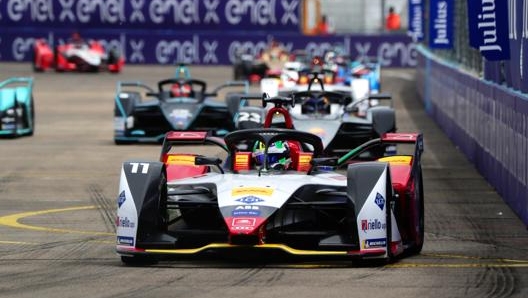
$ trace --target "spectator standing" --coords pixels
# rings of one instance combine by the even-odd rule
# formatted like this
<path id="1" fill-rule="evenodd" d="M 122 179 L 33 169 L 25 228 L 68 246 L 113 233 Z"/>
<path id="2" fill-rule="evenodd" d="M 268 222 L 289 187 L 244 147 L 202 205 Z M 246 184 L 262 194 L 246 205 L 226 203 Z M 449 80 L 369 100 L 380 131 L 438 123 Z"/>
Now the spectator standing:
<path id="1" fill-rule="evenodd" d="M 316 34 L 321 35 L 327 35 L 331 33 L 331 30 L 330 25 L 328 19 L 326 15 L 322 15 L 321 19 L 317 26 L 316 31 L 317 31 Z"/>
<path id="2" fill-rule="evenodd" d="M 389 9 L 389 12 L 386 18 L 385 28 L 390 31 L 399 30 L 401 27 L 401 22 L 399 14 L 395 12 L 394 6 L 393 8 L 392 5 Z"/>

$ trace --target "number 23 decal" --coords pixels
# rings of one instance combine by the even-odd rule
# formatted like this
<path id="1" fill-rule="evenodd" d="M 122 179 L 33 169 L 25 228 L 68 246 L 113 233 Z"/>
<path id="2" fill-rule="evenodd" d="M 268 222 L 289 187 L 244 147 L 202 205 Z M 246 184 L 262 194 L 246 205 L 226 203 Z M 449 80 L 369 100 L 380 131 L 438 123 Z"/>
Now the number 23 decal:
<path id="1" fill-rule="evenodd" d="M 241 122 L 248 121 L 260 123 L 261 121 L 261 116 L 259 113 L 253 112 L 240 112 L 238 117 L 238 121 Z"/>

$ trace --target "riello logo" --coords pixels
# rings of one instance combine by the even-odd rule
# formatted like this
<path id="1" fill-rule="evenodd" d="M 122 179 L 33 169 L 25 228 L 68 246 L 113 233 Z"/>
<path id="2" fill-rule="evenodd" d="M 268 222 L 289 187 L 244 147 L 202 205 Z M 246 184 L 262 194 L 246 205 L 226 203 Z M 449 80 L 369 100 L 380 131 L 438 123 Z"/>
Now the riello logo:
<path id="1" fill-rule="evenodd" d="M 483 44 L 478 47 L 481 52 L 486 51 L 501 51 L 502 53 L 502 48 L 500 44 L 497 44 L 497 34 L 496 11 L 495 0 L 482 0 L 482 11 L 477 16 L 478 20 L 478 24 L 477 26 L 481 33 L 483 37 Z"/>
<path id="2" fill-rule="evenodd" d="M 366 220 L 361 220 L 361 230 L 366 233 L 367 231 L 374 230 L 384 230 L 386 229 L 386 225 L 387 224 L 383 223 L 377 219 L 372 220 L 370 219 L 368 220 L 364 219 Z"/>

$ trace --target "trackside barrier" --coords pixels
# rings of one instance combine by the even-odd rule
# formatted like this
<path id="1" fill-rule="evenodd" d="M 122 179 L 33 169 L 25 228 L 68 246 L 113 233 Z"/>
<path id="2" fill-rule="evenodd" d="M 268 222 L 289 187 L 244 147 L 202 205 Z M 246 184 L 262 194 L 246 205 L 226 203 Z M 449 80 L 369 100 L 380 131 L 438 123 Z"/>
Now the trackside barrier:
<path id="1" fill-rule="evenodd" d="M 415 46 L 409 37 L 403 34 L 353 35 L 310 36 L 289 32 L 245 31 L 203 32 L 194 30 L 154 30 L 149 32 L 144 30 L 120 28 L 103 30 L 97 29 L 85 29 L 80 31 L 83 38 L 98 40 L 107 50 L 113 48 L 124 55 L 127 64 L 150 64 L 173 65 L 181 63 L 192 65 L 232 65 L 240 53 L 246 53 L 255 55 L 267 48 L 272 40 L 277 40 L 287 51 L 302 49 L 313 55 L 323 55 L 325 51 L 333 49 L 338 45 L 354 59 L 360 59 L 370 57 L 378 57 L 382 67 L 416 67 L 416 55 Z M 66 42 L 71 35 L 73 29 L 57 29 L 53 30 L 29 27 L 6 28 L 0 27 L 0 61 L 29 62 L 33 56 L 32 52 L 35 39 L 44 37 L 52 46 Z"/>
<path id="2" fill-rule="evenodd" d="M 460 149 L 521 219 L 528 226 L 528 96 L 462 71 L 454 65 L 447 64 L 422 47 L 417 47 L 418 61 L 416 81 L 418 92 L 423 100 L 426 111 L 439 125 L 447 135 Z"/>

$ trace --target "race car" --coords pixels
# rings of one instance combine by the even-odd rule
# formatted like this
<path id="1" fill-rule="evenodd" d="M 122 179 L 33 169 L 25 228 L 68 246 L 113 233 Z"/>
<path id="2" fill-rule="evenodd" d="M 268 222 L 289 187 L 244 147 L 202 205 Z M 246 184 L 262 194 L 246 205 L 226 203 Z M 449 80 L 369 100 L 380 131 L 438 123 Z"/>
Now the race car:
<path id="1" fill-rule="evenodd" d="M 368 92 L 372 94 L 381 92 L 381 65 L 377 58 L 369 57 L 361 60 L 350 61 L 350 67 L 347 74 L 344 78 L 347 85 L 358 85 L 358 81 L 366 80 L 368 83 Z"/>
<path id="2" fill-rule="evenodd" d="M 280 77 L 282 69 L 285 63 L 289 61 L 290 56 L 277 41 L 273 41 L 267 49 L 256 55 L 254 55 L 247 53 L 237 53 L 235 59 L 236 59 L 233 66 L 234 76 L 233 74 L 235 80 L 247 80 L 253 83 L 259 82 L 262 78 L 269 77 L 273 77 L 277 78 Z"/>
<path id="3" fill-rule="evenodd" d="M 319 137 L 309 133 L 290 129 L 262 128 L 231 132 L 223 138 L 212 137 L 206 132 L 169 132 L 166 136 L 159 161 L 139 160 L 126 161 L 122 164 L 117 202 L 116 237 L 116 251 L 124 264 L 150 264 L 166 258 L 213 252 L 240 254 L 246 252 L 279 251 L 292 256 L 355 258 L 370 260 L 390 261 L 405 254 L 420 253 L 424 242 L 424 195 L 422 179 L 421 158 L 423 150 L 423 136 L 418 133 L 389 133 L 359 146 L 341 158 L 323 156 L 323 145 Z M 365 149 L 389 143 L 409 146 L 409 153 L 370 161 L 352 162 Z M 227 153 L 224 161 L 216 155 L 206 156 L 184 150 L 191 144 L 216 145 L 219 151 Z"/>
<path id="4" fill-rule="evenodd" d="M 294 129 L 308 132 L 318 135 L 322 140 L 325 153 L 331 155 L 343 155 L 351 149 L 371 139 L 376 138 L 385 133 L 396 131 L 396 120 L 395 111 L 392 105 L 392 97 L 387 94 L 373 94 L 366 98 L 354 101 L 350 96 L 340 92 L 326 91 L 322 84 L 320 90 L 311 90 L 291 93 L 287 96 L 277 96 L 271 97 L 265 93 L 259 96 L 251 96 L 243 97 L 244 100 L 258 100 L 262 101 L 262 106 L 248 106 L 240 108 L 235 121 L 236 127 L 240 129 L 260 127 L 278 127 Z M 369 150 L 370 154 L 379 157 L 392 154 L 395 149 L 391 146 L 384 148 L 380 147 Z M 388 101 L 388 104 L 380 104 L 380 101 Z M 270 110 L 268 104 L 274 105 Z"/>
<path id="5" fill-rule="evenodd" d="M 357 100 L 361 99 L 369 95 L 369 81 L 362 79 L 357 79 L 353 81 L 346 81 L 344 77 L 348 77 L 348 68 L 345 68 L 346 63 L 336 64 L 328 64 L 320 56 L 316 56 L 311 59 L 310 63 L 302 63 L 286 64 L 280 77 L 271 77 L 263 78 L 260 82 L 261 92 L 270 94 L 272 96 L 290 94 L 288 93 L 310 90 L 322 90 L 338 92 L 345 94 Z"/>
<path id="6" fill-rule="evenodd" d="M 116 144 L 124 144 L 141 142 L 148 143 L 161 143 L 166 132 L 173 130 L 200 130 L 213 131 L 215 135 L 221 136 L 235 129 L 233 120 L 238 111 L 239 105 L 244 104 L 239 100 L 242 95 L 247 94 L 249 86 L 247 81 L 231 81 L 217 87 L 213 91 L 208 91 L 206 82 L 198 79 L 191 78 L 180 65 L 175 76 L 158 82 L 156 90 L 138 81 L 118 81 L 115 98 L 114 113 L 114 140 Z M 230 87 L 236 87 L 240 90 L 227 93 L 223 102 L 218 99 L 218 91 Z"/>
<path id="7" fill-rule="evenodd" d="M 320 81 L 324 84 L 324 90 L 338 92 L 347 94 L 351 96 L 353 100 L 360 100 L 367 97 L 371 94 L 376 94 L 381 92 L 380 85 L 381 77 L 380 64 L 373 58 L 351 61 L 347 55 L 339 54 L 333 51 L 325 53 L 324 58 L 317 56 L 313 57 L 310 63 L 287 63 L 284 68 L 280 77 L 276 78 L 270 77 L 260 80 L 261 92 L 270 94 L 272 96 L 287 94 L 293 92 L 304 91 L 310 85 L 317 90 L 322 90 L 323 86 L 311 84 L 313 80 Z"/>
<path id="8" fill-rule="evenodd" d="M 76 37 L 63 44 L 56 45 L 53 49 L 51 45 L 44 39 L 36 39 L 33 50 L 33 67 L 34 71 L 39 72 L 54 68 L 57 72 L 73 71 L 88 72 L 108 71 L 112 73 L 119 73 L 122 69 L 124 65 L 124 57 L 115 49 L 106 50 L 100 42 L 94 40 L 86 41 Z"/>
<path id="9" fill-rule="evenodd" d="M 26 135 L 29 136 L 33 135 L 35 127 L 34 116 L 33 85 L 33 78 L 27 77 L 13 77 L 1 82 L 0 83 L 0 137 L 14 137 Z"/>

